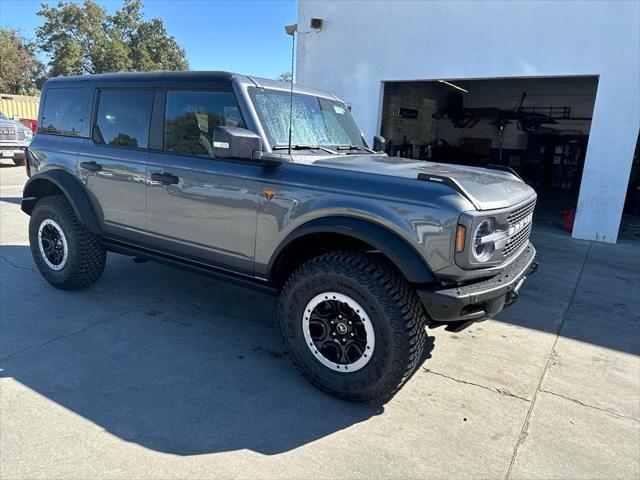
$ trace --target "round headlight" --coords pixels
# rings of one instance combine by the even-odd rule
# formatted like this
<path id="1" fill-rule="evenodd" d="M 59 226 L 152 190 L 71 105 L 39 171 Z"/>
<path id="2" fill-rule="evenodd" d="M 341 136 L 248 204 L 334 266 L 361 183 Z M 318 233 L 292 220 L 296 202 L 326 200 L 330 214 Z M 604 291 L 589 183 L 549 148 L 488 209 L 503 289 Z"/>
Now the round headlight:
<path id="1" fill-rule="evenodd" d="M 493 219 L 484 219 L 476 228 L 473 237 L 473 244 L 472 253 L 474 258 L 479 262 L 487 262 L 494 254 L 496 249 L 495 246 L 495 242 L 486 238 L 488 236 L 495 232 L 495 228 Z"/>

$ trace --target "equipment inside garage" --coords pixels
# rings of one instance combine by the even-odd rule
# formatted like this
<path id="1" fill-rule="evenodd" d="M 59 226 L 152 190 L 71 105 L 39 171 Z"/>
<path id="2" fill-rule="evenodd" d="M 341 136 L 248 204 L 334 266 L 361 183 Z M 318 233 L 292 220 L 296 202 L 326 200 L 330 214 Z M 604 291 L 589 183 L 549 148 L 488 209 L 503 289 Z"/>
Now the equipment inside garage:
<path id="1" fill-rule="evenodd" d="M 381 131 L 387 142 L 386 147 L 387 154 L 432 161 L 478 166 L 491 164 L 509 166 L 538 191 L 539 198 L 536 216 L 538 221 L 546 221 L 570 229 L 575 211 L 589 135 L 598 82 L 597 76 L 581 77 L 493 79 L 487 80 L 452 80 L 385 82 Z"/>

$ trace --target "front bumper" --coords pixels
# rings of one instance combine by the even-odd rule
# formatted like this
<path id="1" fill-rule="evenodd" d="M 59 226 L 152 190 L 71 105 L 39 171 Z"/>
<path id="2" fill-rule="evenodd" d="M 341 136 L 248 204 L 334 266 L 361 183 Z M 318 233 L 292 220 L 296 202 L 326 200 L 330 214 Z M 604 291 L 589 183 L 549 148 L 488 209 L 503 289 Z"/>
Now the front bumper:
<path id="1" fill-rule="evenodd" d="M 498 275 L 482 281 L 458 287 L 451 287 L 439 290 L 429 289 L 418 289 L 418 294 L 431 319 L 442 322 L 478 320 L 495 315 L 505 307 L 515 302 L 520 288 L 526 278 L 537 270 L 536 249 L 529 243 L 520 255 Z"/>
<path id="2" fill-rule="evenodd" d="M 26 146 L 0 145 L 0 158 L 25 159 L 25 152 Z"/>

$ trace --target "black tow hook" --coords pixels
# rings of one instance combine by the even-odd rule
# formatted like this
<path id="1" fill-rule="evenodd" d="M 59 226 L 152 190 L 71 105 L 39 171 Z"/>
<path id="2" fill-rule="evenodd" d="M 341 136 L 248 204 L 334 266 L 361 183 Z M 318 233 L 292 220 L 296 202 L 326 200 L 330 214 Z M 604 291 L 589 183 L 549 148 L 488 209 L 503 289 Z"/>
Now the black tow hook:
<path id="1" fill-rule="evenodd" d="M 505 307 L 510 306 L 516 303 L 519 297 L 518 291 L 512 290 L 508 292 L 506 296 L 504 305 Z"/>

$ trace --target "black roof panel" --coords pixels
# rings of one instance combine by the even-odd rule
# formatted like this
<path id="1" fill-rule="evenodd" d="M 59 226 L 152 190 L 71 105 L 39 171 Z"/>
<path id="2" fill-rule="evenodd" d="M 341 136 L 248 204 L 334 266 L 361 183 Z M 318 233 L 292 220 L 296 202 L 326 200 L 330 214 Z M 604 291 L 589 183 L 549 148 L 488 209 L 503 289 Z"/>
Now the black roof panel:
<path id="1" fill-rule="evenodd" d="M 176 72 L 172 71 L 168 72 L 128 72 L 56 77 L 49 79 L 46 83 L 50 86 L 67 83 L 81 83 L 88 82 L 101 85 L 149 85 L 166 86 L 177 85 L 228 86 L 235 75 L 234 73 L 221 71 L 182 71 Z"/>

